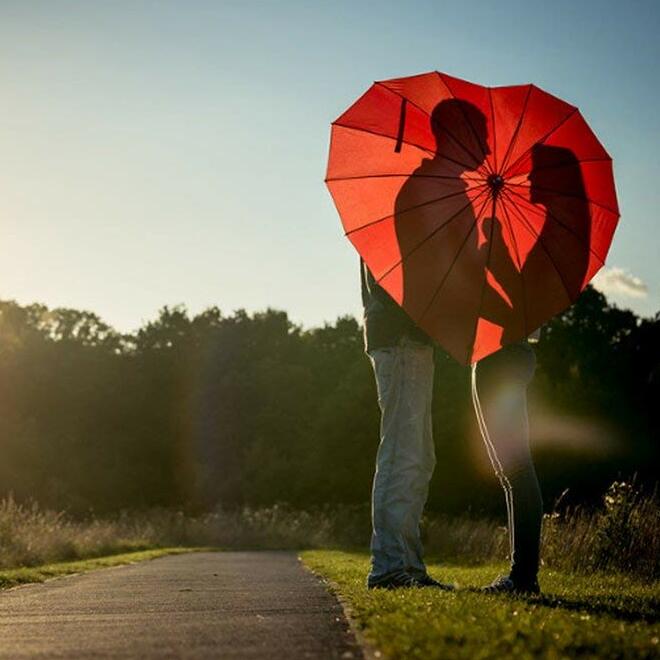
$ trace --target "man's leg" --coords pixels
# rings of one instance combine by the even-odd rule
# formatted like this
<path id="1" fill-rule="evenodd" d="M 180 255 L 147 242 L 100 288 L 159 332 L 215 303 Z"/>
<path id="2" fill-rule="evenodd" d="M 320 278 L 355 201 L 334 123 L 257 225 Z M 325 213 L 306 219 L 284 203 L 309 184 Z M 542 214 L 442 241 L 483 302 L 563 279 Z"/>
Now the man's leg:
<path id="1" fill-rule="evenodd" d="M 428 490 L 428 485 L 435 463 L 430 423 L 430 412 L 433 376 L 433 352 L 432 347 L 405 341 L 402 345 L 370 351 L 375 373 L 381 417 L 381 432 L 372 491 L 372 565 L 367 584 L 372 586 L 391 573 L 412 568 L 425 574 L 419 530 L 419 525 Z"/>
<path id="2" fill-rule="evenodd" d="M 420 531 L 420 525 L 425 505 L 428 497 L 429 485 L 436 464 L 435 449 L 432 428 L 432 405 L 434 370 L 433 349 L 425 346 L 413 353 L 413 358 L 416 363 L 414 367 L 417 389 L 414 394 L 419 411 L 423 417 L 421 443 L 421 466 L 413 487 L 415 491 L 415 506 L 412 512 L 410 523 L 405 532 L 407 559 L 406 565 L 409 572 L 415 577 L 426 575 L 426 568 L 423 558 L 423 549 Z"/>
<path id="3" fill-rule="evenodd" d="M 517 588 L 529 588 L 534 587 L 538 570 L 542 513 L 542 498 L 529 447 L 526 389 L 533 376 L 535 365 L 535 358 L 533 348 L 526 343 L 508 346 L 478 363 L 473 373 L 473 400 L 482 435 L 491 461 L 505 492 L 510 539 L 511 559 L 511 571 L 509 577 Z"/>

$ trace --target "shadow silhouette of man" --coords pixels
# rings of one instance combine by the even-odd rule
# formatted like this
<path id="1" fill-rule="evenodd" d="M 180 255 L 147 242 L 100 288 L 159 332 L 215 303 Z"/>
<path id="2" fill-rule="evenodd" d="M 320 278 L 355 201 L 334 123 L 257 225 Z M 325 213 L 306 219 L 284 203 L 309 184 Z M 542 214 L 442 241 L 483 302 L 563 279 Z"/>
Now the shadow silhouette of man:
<path id="1" fill-rule="evenodd" d="M 484 258 L 479 248 L 481 240 L 478 216 L 488 203 L 487 169 L 483 166 L 489 153 L 486 116 L 475 106 L 463 100 L 449 99 L 438 103 L 431 115 L 431 126 L 436 144 L 434 158 L 425 158 L 403 185 L 395 201 L 395 226 L 401 255 L 402 307 L 421 326 L 442 339 L 443 346 L 455 356 L 463 355 L 467 363 L 471 355 L 474 323 L 478 313 Z"/>
<path id="2" fill-rule="evenodd" d="M 443 241 L 447 241 L 447 233 L 458 232 L 461 240 L 473 238 L 463 252 L 468 259 L 456 269 L 459 276 L 473 278 L 479 267 L 474 258 L 479 257 L 475 214 L 466 184 L 460 177 L 469 170 L 477 170 L 488 154 L 485 117 L 477 108 L 466 102 L 453 99 L 438 103 L 431 116 L 431 126 L 438 146 L 434 157 L 423 161 L 401 188 L 395 204 L 396 229 L 403 260 L 403 309 L 377 283 L 364 263 L 361 270 L 366 350 L 374 369 L 381 412 L 380 440 L 372 491 L 372 561 L 367 583 L 369 588 L 423 586 L 452 589 L 428 576 L 424 562 L 420 531 L 420 523 L 435 462 L 431 414 L 434 367 L 433 343 L 411 318 L 423 316 L 423 306 L 431 303 L 441 283 L 437 271 L 431 272 L 424 263 L 426 249 L 440 249 L 428 235 L 444 233 Z M 449 213 L 458 221 L 443 227 Z M 447 254 L 447 267 L 454 255 Z M 459 322 L 465 324 L 470 311 Z M 456 295 L 471 294 L 463 289 Z M 459 339 L 467 347 L 464 336 Z"/>

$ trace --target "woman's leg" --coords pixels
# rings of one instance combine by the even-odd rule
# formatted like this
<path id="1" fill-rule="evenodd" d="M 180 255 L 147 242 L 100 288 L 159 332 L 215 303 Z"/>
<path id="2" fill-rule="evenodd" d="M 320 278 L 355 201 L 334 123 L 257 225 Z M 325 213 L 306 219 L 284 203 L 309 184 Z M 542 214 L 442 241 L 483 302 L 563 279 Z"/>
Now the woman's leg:
<path id="1" fill-rule="evenodd" d="M 489 457 L 505 492 L 510 540 L 511 562 L 510 578 L 517 588 L 528 588 L 536 584 L 536 576 L 538 571 L 542 514 L 542 498 L 530 451 L 526 391 L 534 373 L 536 360 L 533 348 L 525 342 L 505 347 L 493 355 L 486 358 L 473 367 L 472 378 L 472 390 L 474 407 Z"/>

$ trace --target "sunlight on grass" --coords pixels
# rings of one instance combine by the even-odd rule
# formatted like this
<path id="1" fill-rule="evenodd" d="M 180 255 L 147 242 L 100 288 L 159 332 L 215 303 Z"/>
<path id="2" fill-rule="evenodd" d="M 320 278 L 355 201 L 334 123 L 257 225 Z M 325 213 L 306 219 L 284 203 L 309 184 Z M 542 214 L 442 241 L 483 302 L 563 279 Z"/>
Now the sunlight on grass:
<path id="1" fill-rule="evenodd" d="M 430 573 L 438 579 L 457 583 L 461 588 L 455 594 L 430 590 L 368 591 L 364 585 L 368 569 L 368 555 L 361 553 L 311 550 L 300 555 L 306 565 L 329 582 L 348 606 L 353 617 L 367 639 L 387 658 L 471 658 L 540 657 L 556 658 L 569 656 L 639 658 L 656 657 L 659 649 L 658 601 L 660 594 L 658 583 L 645 583 L 625 576 L 598 573 L 588 576 L 576 576 L 553 570 L 543 570 L 540 580 L 544 595 L 530 598 L 484 595 L 466 590 L 489 583 L 505 566 L 495 564 L 467 568 L 430 564 Z"/>

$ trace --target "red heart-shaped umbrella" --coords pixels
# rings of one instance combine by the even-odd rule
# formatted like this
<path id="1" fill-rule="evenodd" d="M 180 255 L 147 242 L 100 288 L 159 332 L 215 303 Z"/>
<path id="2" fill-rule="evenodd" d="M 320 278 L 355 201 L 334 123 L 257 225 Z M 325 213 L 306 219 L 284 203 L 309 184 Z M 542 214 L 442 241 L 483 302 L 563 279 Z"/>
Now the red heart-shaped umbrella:
<path id="1" fill-rule="evenodd" d="M 611 159 L 575 107 L 531 85 L 487 88 L 434 71 L 426 74 L 377 82 L 333 123 L 326 181 L 340 215 L 344 230 L 380 285 L 428 335 L 462 363 L 475 362 L 506 344 L 522 339 L 572 303 L 603 264 L 619 217 Z"/>

